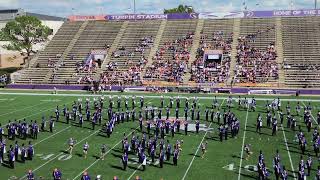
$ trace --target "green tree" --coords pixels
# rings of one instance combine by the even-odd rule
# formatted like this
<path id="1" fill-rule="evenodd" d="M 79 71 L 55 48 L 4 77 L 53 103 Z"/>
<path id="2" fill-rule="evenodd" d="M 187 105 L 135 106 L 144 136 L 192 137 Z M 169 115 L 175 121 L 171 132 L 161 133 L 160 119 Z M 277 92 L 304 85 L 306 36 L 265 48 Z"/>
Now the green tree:
<path id="1" fill-rule="evenodd" d="M 2 47 L 8 50 L 17 51 L 26 56 L 24 59 L 24 64 L 27 58 L 28 60 L 30 56 L 33 52 L 34 54 L 33 46 L 39 43 L 47 41 L 50 34 L 50 28 L 44 25 L 42 25 L 42 23 L 38 18 L 31 16 L 19 16 L 21 17 L 17 17 L 12 21 L 8 22 L 4 28 L 0 31 L 0 38 L 9 41 L 9 43 L 7 44 Z"/>
<path id="2" fill-rule="evenodd" d="M 184 5 L 180 5 L 176 8 L 168 9 L 164 9 L 164 14 L 175 13 L 194 13 L 194 10 L 192 6 Z"/>

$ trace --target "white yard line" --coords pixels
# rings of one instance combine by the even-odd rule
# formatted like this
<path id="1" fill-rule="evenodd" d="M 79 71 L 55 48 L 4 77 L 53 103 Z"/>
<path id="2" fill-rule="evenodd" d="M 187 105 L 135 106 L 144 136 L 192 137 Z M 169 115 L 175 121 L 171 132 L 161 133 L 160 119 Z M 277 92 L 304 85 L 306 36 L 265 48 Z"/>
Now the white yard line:
<path id="1" fill-rule="evenodd" d="M 245 124 L 243 136 L 242 146 L 241 153 L 239 168 L 238 179 L 239 180 L 241 179 L 241 175 L 242 163 L 243 158 L 244 146 L 246 135 L 247 122 L 248 118 L 249 107 L 247 105 L 247 110 Z"/>
<path id="2" fill-rule="evenodd" d="M 93 166 L 102 159 L 100 159 L 100 158 L 96 160 L 81 172 L 75 177 L 72 179 L 74 180 L 81 176 L 83 172 L 87 171 L 87 170 Z M 118 142 L 110 149 L 104 154 L 104 156 L 108 154 L 123 141 L 121 140 Z M 130 134 L 129 134 L 125 137 L 129 137 L 139 126 L 138 126 L 135 130 L 131 131 Z"/>
<path id="3" fill-rule="evenodd" d="M 290 163 L 291 168 L 293 175 L 294 179 L 296 180 L 296 176 L 294 170 L 295 172 L 294 167 L 292 161 L 291 155 L 287 141 L 287 140 L 283 126 L 282 124 L 281 127 L 283 133 L 283 137 L 285 142 L 286 148 L 288 155 Z M 278 116 L 280 119 L 280 115 L 278 111 Z"/>
<path id="4" fill-rule="evenodd" d="M 45 141 L 50 138 L 58 134 L 59 134 L 64 131 L 70 128 L 72 126 L 69 126 L 65 128 L 49 136 L 34 144 L 33 146 L 37 146 L 35 145 L 42 143 L 44 141 Z"/>
<path id="5" fill-rule="evenodd" d="M 141 163 L 135 170 L 127 179 L 128 180 L 130 180 L 135 173 L 136 173 L 139 168 L 140 170 L 140 167 L 144 164 Z M 160 145 L 158 143 L 155 149 Z"/>
<path id="6" fill-rule="evenodd" d="M 190 169 L 197 154 L 201 146 L 201 145 L 203 142 L 208 132 L 207 130 L 203 137 L 201 141 L 198 146 L 196 151 L 195 154 L 194 154 L 192 159 L 191 162 L 190 162 L 188 167 L 184 174 L 184 177 L 183 175 L 182 180 L 184 180 L 186 177 Z M 212 123 L 210 123 L 209 125 L 209 129 L 211 127 Z"/>
<path id="7" fill-rule="evenodd" d="M 199 142 L 199 146 L 198 146 L 196 151 L 195 154 L 194 154 L 192 159 L 191 162 L 190 162 L 188 167 L 184 174 L 184 177 L 183 175 L 182 180 L 184 180 L 186 177 L 190 169 L 197 154 L 200 148 L 202 143 L 203 143 L 204 139 L 206 136 L 208 132 L 207 130 L 203 137 L 200 143 Z M 225 100 L 224 98 L 222 102 L 223 103 L 221 103 L 219 108 L 221 108 Z M 212 124 L 213 123 L 210 123 L 208 128 L 210 128 Z"/>
<path id="8" fill-rule="evenodd" d="M 47 110 L 40 111 L 37 113 L 32 114 L 21 118 L 16 120 L 19 120 L 17 121 L 22 120 L 26 118 L 31 117 L 32 117 L 39 114 L 46 112 L 50 110 L 53 110 L 51 109 L 45 109 Z M 3 125 L 1 126 L 4 127 L 8 125 L 10 123 L 7 123 Z M 72 100 L 71 102 L 65 103 L 64 104 L 66 105 L 72 103 Z M 54 108 L 56 107 L 51 107 Z M 61 103 L 60 105 L 62 105 Z"/>
<path id="9" fill-rule="evenodd" d="M 32 106 L 28 106 L 24 108 L 15 110 L 16 111 L 7 112 L 9 113 L 0 114 L 0 117 L 6 115 L 21 111 L 27 109 L 38 106 L 43 104 L 50 103 L 48 102 L 41 102 L 43 103 L 36 104 Z"/>
<path id="10" fill-rule="evenodd" d="M 74 180 L 81 176 L 83 172 L 87 171 L 87 170 L 93 166 L 98 162 L 100 161 L 100 158 L 98 159 L 91 164 L 81 172 L 75 177 L 72 179 Z M 122 142 L 122 140 L 120 141 L 109 150 L 104 154 L 106 155 L 110 152 Z M 130 134 L 129 134 L 125 137 L 128 137 L 135 131 L 139 128 L 139 126 L 134 129 L 136 130 L 131 131 Z M 153 100 L 149 100 L 145 102 L 147 103 L 147 104 L 151 102 Z"/>
<path id="11" fill-rule="evenodd" d="M 50 162 L 57 158 L 63 154 L 65 153 L 63 152 L 60 153 L 56 156 L 47 161 L 33 170 L 33 172 L 34 172 L 38 170 Z M 99 130 L 95 131 L 88 136 L 82 139 L 82 140 L 75 144 L 75 146 L 79 144 L 89 138 L 94 135 L 100 131 L 100 128 Z M 28 175 L 24 175 L 24 176 L 19 179 L 22 180 Z"/>
<path id="12" fill-rule="evenodd" d="M 287 140 L 284 130 L 283 126 L 281 126 L 283 134 L 283 135 L 285 142 L 286 148 L 287 150 L 290 163 L 292 172 L 293 174 L 294 179 L 296 180 L 296 175 L 295 174 L 293 165 L 291 156 L 287 141 Z"/>
<path id="13" fill-rule="evenodd" d="M 93 94 L 60 94 L 40 93 L 26 93 L 4 92 L 0 92 L 0 95 L 16 95 L 35 96 L 53 96 L 58 97 L 56 96 L 69 97 L 93 97 L 110 96 L 107 94 L 101 94 L 97 95 Z M 286 98 L 281 98 L 281 101 L 290 101 L 294 102 L 298 101 L 303 102 L 320 102 L 320 98 L 316 99 L 317 97 L 313 98 L 315 99 L 300 99 L 294 98 L 290 99 Z M 172 97 L 176 97 L 179 95 L 172 95 L 166 96 L 164 92 L 163 94 L 159 95 L 147 95 L 145 96 L 140 94 L 135 96 L 137 97 L 154 98 L 161 98 L 161 96 L 162 96 L 167 99 L 167 98 Z M 273 97 L 267 98 L 262 98 L 256 97 L 253 95 L 248 95 L 246 96 L 254 97 L 258 101 L 274 100 L 278 96 L 274 95 Z M 215 94 L 213 94 L 209 96 L 201 96 L 197 98 L 200 99 L 210 100 L 214 99 Z M 111 95 L 112 97 L 116 97 L 120 96 L 121 97 L 126 97 L 124 96 L 130 97 L 134 95 L 134 93 L 130 94 L 124 95 Z M 189 98 L 189 99 L 194 96 L 186 96 L 183 94 L 178 96 L 182 99 Z M 228 96 L 222 97 L 218 95 L 217 97 L 216 95 L 216 99 L 222 100 L 224 99 L 228 99 Z M 234 96 L 233 99 L 235 98 Z"/>
<path id="14" fill-rule="evenodd" d="M 141 169 L 139 168 L 143 165 L 141 163 L 135 170 L 128 178 L 127 180 L 130 180 L 132 176 L 136 173 L 138 169 Z"/>
<path id="15" fill-rule="evenodd" d="M 318 123 L 312 114 L 312 110 L 310 113 L 312 118 L 317 125 Z M 304 106 L 305 108 L 306 106 L 304 102 L 303 101 L 302 103 Z"/>

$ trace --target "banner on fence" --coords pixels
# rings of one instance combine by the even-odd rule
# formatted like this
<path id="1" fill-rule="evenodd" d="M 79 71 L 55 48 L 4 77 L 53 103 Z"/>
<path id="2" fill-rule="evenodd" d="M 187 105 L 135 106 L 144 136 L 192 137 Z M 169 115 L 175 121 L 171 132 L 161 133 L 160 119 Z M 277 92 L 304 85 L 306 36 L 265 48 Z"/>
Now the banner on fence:
<path id="1" fill-rule="evenodd" d="M 251 18 L 270 17 L 295 17 L 314 16 L 319 16 L 320 14 L 320 9 L 307 9 L 303 10 L 283 10 L 265 11 L 245 11 L 244 13 L 244 17 L 247 18 Z"/>
<path id="2" fill-rule="evenodd" d="M 262 18 L 283 17 L 294 17 L 315 16 L 320 16 L 320 9 L 306 9 L 304 10 L 277 10 L 257 11 L 243 11 L 223 12 L 211 12 L 199 13 L 198 18 L 201 19 L 216 19 L 237 18 Z"/>
<path id="3" fill-rule="evenodd" d="M 105 16 L 105 19 L 108 20 L 112 21 L 117 20 L 115 21 L 126 20 L 152 20 L 159 19 L 157 20 L 166 19 L 168 18 L 168 15 L 166 14 L 126 14 L 124 15 L 109 15 Z"/>
<path id="4" fill-rule="evenodd" d="M 97 15 L 89 16 L 73 15 L 74 16 L 70 16 L 68 17 L 69 21 L 88 21 L 101 20 L 105 20 L 105 15 L 101 15 L 95 16 Z"/>
<path id="5" fill-rule="evenodd" d="M 69 21 L 75 21 L 98 20 L 116 21 L 127 20 L 163 20 L 196 19 L 214 19 L 237 18 L 261 18 L 284 17 L 293 17 L 316 16 L 320 16 L 320 9 L 307 9 L 303 10 L 279 10 L 257 11 L 242 11 L 220 12 L 215 12 L 193 13 L 182 13 L 160 14 L 133 14 L 111 15 L 101 15 L 85 16 L 77 15 L 69 16 Z"/>

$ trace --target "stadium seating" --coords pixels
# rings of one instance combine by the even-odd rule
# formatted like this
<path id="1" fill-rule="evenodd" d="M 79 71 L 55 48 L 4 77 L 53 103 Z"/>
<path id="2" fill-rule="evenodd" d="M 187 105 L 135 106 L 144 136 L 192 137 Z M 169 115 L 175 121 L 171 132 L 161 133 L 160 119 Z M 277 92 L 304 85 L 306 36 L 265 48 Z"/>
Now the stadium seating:
<path id="1" fill-rule="evenodd" d="M 189 59 L 186 57 L 181 58 L 176 56 L 178 56 L 185 54 L 187 57 L 192 45 L 192 37 L 195 31 L 197 25 L 197 21 L 193 20 L 181 20 L 179 21 L 168 21 L 164 30 L 158 51 L 156 56 L 153 60 L 152 66 L 147 67 L 146 73 L 144 76 L 144 81 L 159 81 L 157 80 L 163 81 L 182 82 L 182 77 L 185 73 L 185 69 L 188 64 Z M 181 45 L 186 38 L 188 39 L 185 46 Z M 174 53 L 174 49 L 177 50 L 177 53 Z"/>
<path id="2" fill-rule="evenodd" d="M 84 80 L 82 81 L 78 80 L 88 76 L 95 78 L 95 71 L 90 73 L 81 71 L 77 71 L 77 62 L 79 65 L 85 62 L 86 58 L 91 51 L 95 49 L 106 49 L 108 45 L 111 45 L 120 29 L 122 22 L 113 22 L 97 21 L 93 21 L 88 23 L 88 24 L 77 40 L 72 48 L 63 61 L 63 66 L 59 67 L 55 74 L 56 76 L 54 80 L 50 77 L 49 83 L 60 84 L 64 83 L 67 81 L 71 84 L 78 83 L 76 84 L 83 83 L 87 83 L 89 82 Z"/>
<path id="3" fill-rule="evenodd" d="M 283 50 L 284 58 L 284 62 L 283 66 L 285 70 L 285 85 L 291 87 L 303 87 L 307 88 L 316 87 L 320 87 L 320 68 L 319 63 L 320 55 L 319 51 L 320 47 L 320 28 L 319 30 L 320 22 L 320 17 L 302 17 L 297 20 L 297 18 L 282 18 L 281 22 L 282 24 L 282 30 L 283 42 L 284 52 Z"/>
<path id="4" fill-rule="evenodd" d="M 284 17 L 280 18 L 228 19 L 203 20 L 198 29 L 199 20 L 177 20 L 121 21 L 117 22 L 105 21 L 65 22 L 57 33 L 44 49 L 32 60 L 31 67 L 22 70 L 20 79 L 14 83 L 25 84 L 31 83 L 40 84 L 89 84 L 94 80 L 99 80 L 105 85 L 139 85 L 144 82 L 168 82 L 183 83 L 187 82 L 224 83 L 232 78 L 235 85 L 250 83 L 259 83 L 268 85 L 279 84 L 281 75 L 281 84 L 287 87 L 320 87 L 320 67 L 318 61 L 320 55 L 318 51 L 320 38 L 319 31 L 320 22 L 318 17 L 307 17 L 291 18 Z M 221 66 L 210 72 L 201 69 L 199 63 L 202 58 L 202 53 L 194 57 L 193 48 L 202 48 L 204 44 L 212 44 L 228 42 L 228 48 L 224 50 L 224 57 Z M 88 72 L 78 71 L 79 64 L 85 62 L 88 55 L 92 49 L 104 49 L 108 50 L 108 56 L 104 59 L 101 67 Z M 247 48 L 261 55 L 270 53 L 271 59 L 260 59 L 256 57 L 250 57 L 246 60 L 243 47 Z M 199 46 L 195 43 L 194 36 L 197 32 L 201 36 Z M 221 40 L 213 41 L 213 34 L 217 35 Z M 280 61 L 277 54 L 281 54 Z"/>
<path id="5" fill-rule="evenodd" d="M 76 33 L 77 33 L 80 27 L 83 22 L 65 22 L 61 27 L 59 30 L 45 48 L 45 50 L 39 53 L 35 62 L 32 66 L 31 69 L 27 69 L 22 75 L 20 80 L 15 83 L 29 83 L 29 79 L 35 79 L 31 82 L 36 83 L 44 83 L 43 81 L 48 73 L 49 73 L 50 69 L 52 69 L 54 64 L 59 61 L 59 59 L 63 53 L 64 51 L 71 41 Z M 49 59 L 52 64 L 53 65 L 49 67 Z M 40 70 L 42 72 L 39 74 Z"/>
<path id="6" fill-rule="evenodd" d="M 140 80 L 141 72 L 145 65 L 151 49 L 154 39 L 158 32 L 161 21 L 133 21 L 128 23 L 124 32 L 115 49 L 111 54 L 110 61 L 107 62 L 107 66 L 105 71 L 101 75 L 101 82 L 106 85 L 117 85 L 120 83 L 128 85 L 129 84 L 139 84 Z"/>
<path id="7" fill-rule="evenodd" d="M 241 19 L 239 43 L 237 49 L 238 52 L 237 57 L 237 64 L 234 70 L 236 75 L 236 83 L 272 83 L 277 82 L 278 78 L 278 67 L 276 59 L 275 42 L 276 33 L 275 32 L 275 20 L 270 18 L 271 19 Z"/>
<path id="8" fill-rule="evenodd" d="M 220 19 L 218 20 L 208 20 L 204 22 L 204 26 L 201 35 L 200 48 L 199 46 L 196 59 L 193 63 L 191 68 L 192 72 L 190 80 L 198 83 L 211 82 L 215 82 L 217 83 L 224 82 L 228 79 L 229 75 L 230 65 L 231 48 L 233 29 L 233 19 Z M 219 50 L 223 50 L 223 58 L 221 64 L 214 65 L 209 68 L 206 68 L 202 65 L 204 64 L 203 59 L 203 52 L 205 49 L 210 50 L 218 49 Z"/>

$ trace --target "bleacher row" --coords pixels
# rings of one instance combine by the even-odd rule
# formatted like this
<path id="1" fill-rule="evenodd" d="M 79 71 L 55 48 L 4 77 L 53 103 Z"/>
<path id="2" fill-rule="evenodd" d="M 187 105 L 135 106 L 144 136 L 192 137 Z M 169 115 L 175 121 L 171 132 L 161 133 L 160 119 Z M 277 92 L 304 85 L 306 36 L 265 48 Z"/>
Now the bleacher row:
<path id="1" fill-rule="evenodd" d="M 190 74 L 189 82 L 203 83 L 207 82 L 224 83 L 231 79 L 235 86 L 245 83 L 279 85 L 286 87 L 320 87 L 320 65 L 318 61 L 320 56 L 320 17 L 309 17 L 287 18 L 283 17 L 278 23 L 275 18 L 240 19 L 240 34 L 237 42 L 233 41 L 234 19 L 205 20 L 200 30 L 201 37 L 196 56 L 189 55 L 194 41 L 193 37 L 197 28 L 198 20 L 178 20 L 166 22 L 161 37 L 157 37 L 162 22 L 161 20 L 120 22 L 102 21 L 78 22 L 65 22 L 54 37 L 48 44 L 43 52 L 38 53 L 31 67 L 21 71 L 21 76 L 16 83 L 23 84 L 86 84 L 97 81 L 105 85 L 139 85 L 143 82 L 168 82 L 183 83 L 182 79 L 186 74 Z M 89 71 L 78 71 L 79 64 L 83 63 L 90 52 L 95 49 L 104 49 L 108 51 L 108 57 L 103 60 L 102 67 L 96 67 Z M 221 64 L 210 64 L 209 68 L 203 68 L 201 49 L 217 49 L 222 50 L 224 55 Z M 278 44 L 282 45 L 282 51 L 283 59 L 279 60 L 277 54 Z M 160 38 L 156 45 L 155 39 Z M 236 57 L 231 57 L 231 54 L 236 54 Z M 282 38 L 276 38 L 280 34 Z M 195 57 L 193 60 L 188 57 Z"/>

